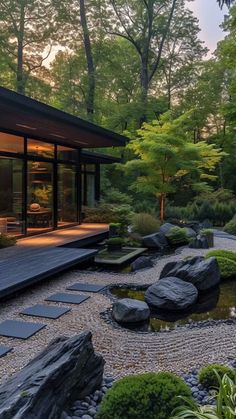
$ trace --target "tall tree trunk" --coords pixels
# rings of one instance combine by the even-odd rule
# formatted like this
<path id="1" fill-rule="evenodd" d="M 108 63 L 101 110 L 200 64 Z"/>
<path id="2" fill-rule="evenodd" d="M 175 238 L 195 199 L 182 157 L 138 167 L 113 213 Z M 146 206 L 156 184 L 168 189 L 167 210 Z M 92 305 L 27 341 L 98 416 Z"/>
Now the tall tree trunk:
<path id="1" fill-rule="evenodd" d="M 162 193 L 160 196 L 160 221 L 162 222 L 164 221 L 165 205 L 166 194 Z"/>
<path id="2" fill-rule="evenodd" d="M 24 35 L 25 15 L 25 5 L 24 1 L 21 2 L 20 11 L 20 18 L 18 35 L 17 56 L 17 63 L 16 84 L 16 89 L 18 93 L 25 94 L 25 83 L 24 79 L 23 58 L 23 49 Z"/>
<path id="3" fill-rule="evenodd" d="M 80 14 L 81 24 L 83 32 L 83 38 L 86 57 L 87 62 L 88 82 L 87 96 L 86 101 L 87 115 L 89 120 L 93 122 L 94 116 L 94 109 L 95 89 L 96 85 L 95 78 L 95 70 L 92 51 L 89 32 L 87 22 L 85 6 L 85 0 L 80 0 Z"/>

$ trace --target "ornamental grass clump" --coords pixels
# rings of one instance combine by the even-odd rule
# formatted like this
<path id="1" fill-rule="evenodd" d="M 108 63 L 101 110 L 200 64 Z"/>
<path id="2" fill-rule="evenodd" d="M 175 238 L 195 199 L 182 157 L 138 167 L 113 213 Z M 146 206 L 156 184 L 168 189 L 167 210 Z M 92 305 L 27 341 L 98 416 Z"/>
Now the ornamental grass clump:
<path id="1" fill-rule="evenodd" d="M 132 231 L 141 235 L 141 236 L 145 236 L 154 233 L 158 232 L 160 228 L 160 221 L 155 217 L 150 214 L 146 213 L 138 213 L 140 214 L 135 214 L 132 220 Z"/>
<path id="2" fill-rule="evenodd" d="M 171 373 L 165 372 L 159 373 L 148 373 L 130 376 L 124 378 L 115 383 L 105 396 L 101 404 L 100 409 L 96 418 L 99 419 L 165 419 L 169 418 L 173 409 L 181 405 L 182 401 L 177 397 L 180 395 L 185 396 L 188 400 L 192 400 L 191 390 L 181 378 Z"/>
<path id="3" fill-rule="evenodd" d="M 211 257 L 215 257 L 217 260 L 220 269 L 221 275 L 221 279 L 226 279 L 234 277 L 236 277 L 236 253 L 231 251 L 225 250 L 215 250 L 208 252 L 205 257 L 207 258 Z"/>
<path id="4" fill-rule="evenodd" d="M 224 365 L 216 364 L 212 364 L 205 367 L 204 367 L 200 370 L 199 375 L 199 381 L 201 385 L 207 389 L 215 389 L 219 388 L 219 384 L 218 375 L 220 379 L 226 374 L 230 379 L 235 380 L 236 376 L 236 375 L 235 371 L 231 368 Z"/>

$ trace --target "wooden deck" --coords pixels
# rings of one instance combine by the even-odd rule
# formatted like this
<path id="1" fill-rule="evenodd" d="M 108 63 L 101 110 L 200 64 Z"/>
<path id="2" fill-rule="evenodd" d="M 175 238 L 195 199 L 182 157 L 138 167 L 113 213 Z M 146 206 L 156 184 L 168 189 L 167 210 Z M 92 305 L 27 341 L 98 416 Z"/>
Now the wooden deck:
<path id="1" fill-rule="evenodd" d="M 97 242 L 104 238 L 107 234 L 108 230 L 108 226 L 99 224 L 84 224 L 76 227 L 55 231 L 41 235 L 18 240 L 17 245 L 13 247 L 5 249 L 0 249 L 0 299 L 4 298 L 34 283 L 51 276 L 78 264 L 83 261 L 93 258 L 96 254 L 98 250 L 90 249 L 83 249 L 80 247 L 82 243 L 86 245 Z"/>

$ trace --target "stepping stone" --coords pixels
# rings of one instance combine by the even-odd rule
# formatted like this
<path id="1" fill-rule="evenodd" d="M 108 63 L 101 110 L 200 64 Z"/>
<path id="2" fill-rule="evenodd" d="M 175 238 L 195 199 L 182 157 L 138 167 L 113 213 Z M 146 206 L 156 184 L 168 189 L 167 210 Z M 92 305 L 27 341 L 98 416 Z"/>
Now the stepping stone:
<path id="1" fill-rule="evenodd" d="M 79 304 L 91 297 L 80 294 L 76 295 L 75 294 L 63 293 L 56 293 L 47 298 L 46 301 L 51 301 L 58 302 L 75 304 Z"/>
<path id="2" fill-rule="evenodd" d="M 0 346 L 0 358 L 4 356 L 11 351 L 12 351 L 13 348 L 8 347 L 1 345 Z"/>
<path id="3" fill-rule="evenodd" d="M 92 284 L 80 283 L 76 283 L 67 288 L 67 290 L 80 291 L 88 292 L 92 292 L 96 293 L 100 291 L 105 288 L 105 285 L 99 284 Z"/>
<path id="4" fill-rule="evenodd" d="M 26 309 L 20 313 L 26 315 L 30 316 L 43 317 L 47 318 L 56 319 L 60 317 L 71 310 L 70 308 L 66 307 L 66 308 L 55 306 L 42 305 L 38 304 L 38 305 L 33 306 Z"/>
<path id="5" fill-rule="evenodd" d="M 1 323 L 0 324 L 0 334 L 1 336 L 12 337 L 16 338 L 27 339 L 35 334 L 40 330 L 46 326 L 45 324 L 20 321 L 12 320 L 7 320 Z"/>

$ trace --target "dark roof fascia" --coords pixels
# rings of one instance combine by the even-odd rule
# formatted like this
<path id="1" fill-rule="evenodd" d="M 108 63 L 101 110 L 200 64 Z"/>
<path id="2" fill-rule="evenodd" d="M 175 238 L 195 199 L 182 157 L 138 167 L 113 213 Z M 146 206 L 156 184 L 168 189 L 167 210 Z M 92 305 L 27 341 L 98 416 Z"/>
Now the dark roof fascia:
<path id="1" fill-rule="evenodd" d="M 116 157 L 100 153 L 85 151 L 86 150 L 82 150 L 81 155 L 81 159 L 83 163 L 83 159 L 86 163 L 86 158 L 88 161 L 90 160 L 96 163 L 106 164 L 119 163 L 121 162 L 121 158 Z"/>
<path id="2" fill-rule="evenodd" d="M 54 108 L 51 106 L 43 103 L 36 100 L 15 92 L 0 86 L 0 95 L 5 101 L 12 102 L 16 105 L 30 109 L 32 111 L 38 112 L 52 118 L 53 119 L 57 119 L 61 121 L 74 126 L 91 132 L 96 133 L 109 139 L 115 141 L 116 144 L 111 144 L 111 146 L 125 146 L 127 141 L 126 137 L 99 126 L 75 116 L 69 114 L 61 110 Z"/>

